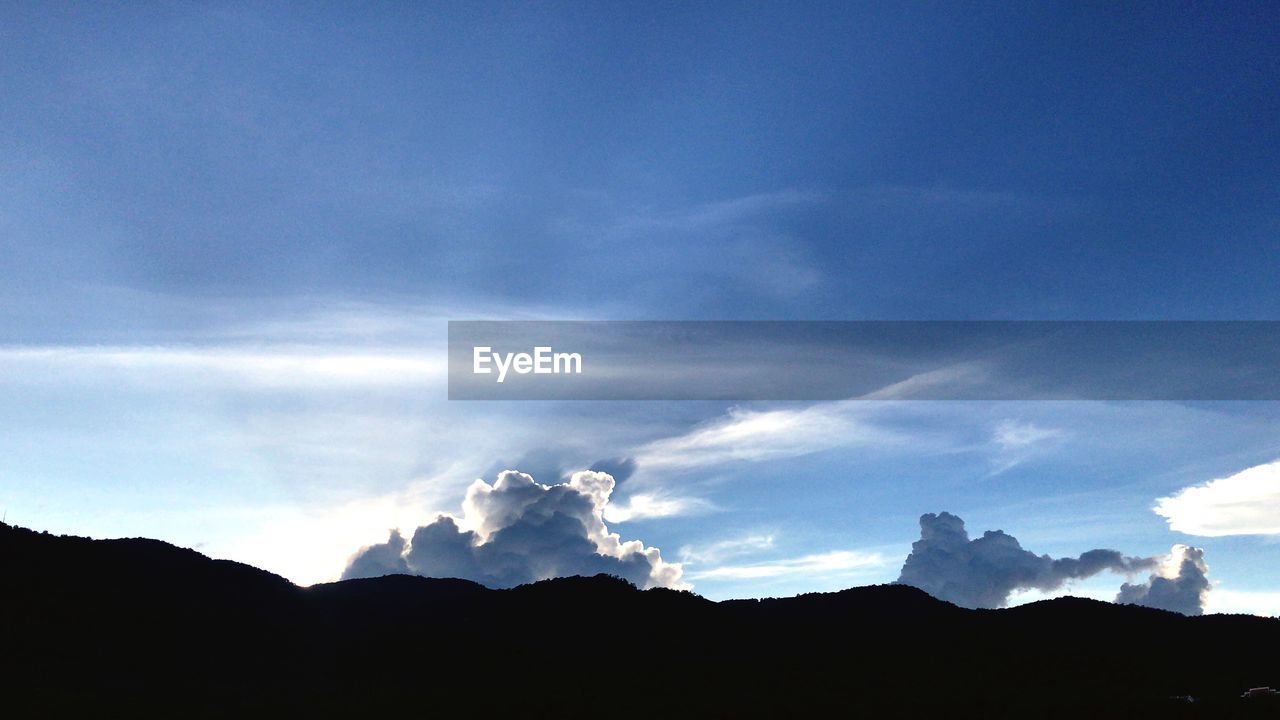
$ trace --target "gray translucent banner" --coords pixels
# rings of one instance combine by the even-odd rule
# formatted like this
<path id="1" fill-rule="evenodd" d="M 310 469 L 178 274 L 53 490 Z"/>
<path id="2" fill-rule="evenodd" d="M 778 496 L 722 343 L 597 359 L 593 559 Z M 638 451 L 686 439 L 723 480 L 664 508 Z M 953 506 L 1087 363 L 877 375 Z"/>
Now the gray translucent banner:
<path id="1" fill-rule="evenodd" d="M 455 400 L 779 400 L 896 399 L 947 400 L 1280 400 L 1280 321 L 876 321 L 820 322 L 744 321 L 450 321 L 449 326 L 449 398 Z"/>

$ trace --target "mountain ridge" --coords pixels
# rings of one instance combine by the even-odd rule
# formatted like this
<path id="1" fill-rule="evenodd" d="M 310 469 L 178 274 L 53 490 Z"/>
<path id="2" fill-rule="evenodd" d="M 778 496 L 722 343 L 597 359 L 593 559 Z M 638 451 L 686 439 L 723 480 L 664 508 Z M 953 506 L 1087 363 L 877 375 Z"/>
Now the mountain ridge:
<path id="1" fill-rule="evenodd" d="M 632 683 L 661 697 L 670 714 L 750 715 L 859 709 L 910 716 L 958 708 L 999 716 L 1087 709 L 1095 714 L 1159 711 L 1174 717 L 1247 716 L 1276 709 L 1268 694 L 1242 699 L 1252 687 L 1280 687 L 1280 619 L 1239 616 L 1187 617 L 1161 610 L 1063 597 L 1000 610 L 968 610 L 902 584 L 873 585 L 790 597 L 712 601 L 690 592 L 637 587 L 609 576 L 554 578 L 499 591 L 467 580 L 394 575 L 299 587 L 270 572 L 147 538 L 95 540 L 0 525 L 1 611 L 12 620 L 0 669 L 9 706 L 45 715 L 109 708 L 143 714 L 179 709 L 186 716 L 273 712 L 337 715 L 418 707 L 425 692 L 438 709 L 477 709 L 486 714 L 539 711 L 574 716 L 598 705 L 628 716 L 643 707 L 619 703 Z M 599 685 L 565 677 L 599 678 Z"/>

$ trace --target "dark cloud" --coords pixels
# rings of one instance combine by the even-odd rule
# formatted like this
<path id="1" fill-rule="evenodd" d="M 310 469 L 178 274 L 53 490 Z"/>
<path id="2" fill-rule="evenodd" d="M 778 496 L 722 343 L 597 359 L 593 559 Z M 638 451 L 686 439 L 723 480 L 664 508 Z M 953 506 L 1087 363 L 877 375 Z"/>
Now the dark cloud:
<path id="1" fill-rule="evenodd" d="M 1175 545 L 1165 565 L 1167 572 L 1152 574 L 1146 583 L 1136 584 L 1125 583 L 1121 588 L 1115 602 L 1155 608 L 1177 612 L 1187 615 L 1202 615 L 1206 596 L 1210 588 L 1203 549 L 1180 545 Z"/>
<path id="2" fill-rule="evenodd" d="M 556 448 L 538 448 L 526 452 L 513 462 L 508 460 L 500 460 L 489 467 L 479 477 L 495 477 L 500 473 L 508 469 L 515 468 L 543 482 L 556 483 L 566 479 L 571 469 L 582 469 L 582 465 L 571 462 L 572 453 L 566 449 Z"/>
<path id="3" fill-rule="evenodd" d="M 409 573 L 409 569 L 403 557 L 406 546 L 405 540 L 398 530 L 392 530 L 389 540 L 385 543 L 365 548 L 350 560 L 342 577 L 376 577 L 384 575 Z"/>
<path id="4" fill-rule="evenodd" d="M 680 587 L 681 565 L 663 562 L 658 548 L 646 547 L 639 541 L 623 541 L 605 526 L 602 516 L 616 482 L 606 472 L 578 471 L 567 482 L 544 486 L 525 473 L 507 470 L 499 474 L 493 485 L 478 480 L 467 490 L 462 518 L 443 516 L 417 529 L 408 543 L 395 531 L 387 542 L 362 549 L 350 560 L 343 579 L 398 573 L 470 579 L 492 587 L 509 587 L 552 577 L 606 573 L 622 577 L 642 587 Z"/>
<path id="5" fill-rule="evenodd" d="M 592 470 L 606 473 L 614 477 L 616 483 L 621 484 L 633 475 L 637 468 L 637 464 L 634 458 L 626 457 L 615 457 L 596 461 L 588 467 Z"/>
<path id="6" fill-rule="evenodd" d="M 981 538 L 970 540 L 962 519 L 947 512 L 925 514 L 920 518 L 921 538 L 913 544 L 897 582 L 917 587 L 941 599 L 969 608 L 991 608 L 1004 606 L 1012 592 L 1021 589 L 1056 590 L 1069 580 L 1089 577 L 1104 570 L 1131 573 L 1150 569 L 1156 565 L 1156 559 L 1127 557 L 1116 551 L 1103 549 L 1091 550 L 1076 558 L 1053 558 L 1023 549 L 1016 538 L 1001 531 L 986 531 Z"/>

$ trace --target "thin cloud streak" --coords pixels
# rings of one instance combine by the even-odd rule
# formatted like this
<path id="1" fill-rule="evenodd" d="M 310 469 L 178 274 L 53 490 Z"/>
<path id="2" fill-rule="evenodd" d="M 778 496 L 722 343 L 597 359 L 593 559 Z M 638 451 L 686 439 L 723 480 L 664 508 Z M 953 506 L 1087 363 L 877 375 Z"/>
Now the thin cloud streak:
<path id="1" fill-rule="evenodd" d="M 703 424 L 682 435 L 659 439 L 637 448 L 633 453 L 641 470 L 684 470 L 737 462 L 757 462 L 798 456 L 838 447 L 873 445 L 883 448 L 909 443 L 917 451 L 921 445 L 921 437 L 911 437 L 878 421 L 897 404 L 871 402 L 909 399 L 916 394 L 942 385 L 973 384 L 990 380 L 986 369 L 978 365 L 968 364 L 924 373 L 853 399 L 811 404 L 805 407 L 756 410 L 734 407 L 724 416 Z"/>
<path id="2" fill-rule="evenodd" d="M 821 577 L 853 574 L 883 568 L 889 563 L 881 553 L 842 550 L 804 556 L 788 559 L 736 565 L 725 565 L 704 570 L 687 572 L 686 577 L 695 580 L 749 580 L 787 576 Z"/>
<path id="3" fill-rule="evenodd" d="M 728 558 L 752 554 L 773 548 L 775 543 L 774 535 L 751 535 L 716 542 L 703 546 L 685 546 L 681 548 L 679 554 L 682 561 L 692 564 L 711 564 L 720 562 Z"/>
<path id="4" fill-rule="evenodd" d="M 733 462 L 754 462 L 803 455 L 834 447 L 856 444 L 893 444 L 903 440 L 898 434 L 876 426 L 864 419 L 866 408 L 859 408 L 849 401 L 814 405 L 800 409 L 751 410 L 734 407 L 723 417 L 702 425 L 685 434 L 653 441 L 637 449 L 634 455 L 642 470 L 677 470 L 704 467 Z"/>
<path id="5" fill-rule="evenodd" d="M 165 381 L 163 375 L 184 375 L 199 384 L 291 388 L 343 386 L 443 386 L 447 376 L 447 363 L 440 352 L 299 347 L 270 347 L 250 348 L 151 346 L 56 346 L 14 347 L 0 347 L 0 367 L 8 378 L 20 378 L 25 385 L 42 380 L 61 383 L 71 380 L 93 381 L 120 379 L 150 384 Z"/>

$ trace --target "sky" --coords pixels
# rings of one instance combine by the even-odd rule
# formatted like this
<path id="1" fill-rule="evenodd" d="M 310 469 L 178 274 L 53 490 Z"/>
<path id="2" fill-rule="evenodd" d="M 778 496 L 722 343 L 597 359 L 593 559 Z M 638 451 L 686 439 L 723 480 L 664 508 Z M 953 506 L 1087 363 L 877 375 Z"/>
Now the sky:
<path id="1" fill-rule="evenodd" d="M 747 7 L 713 3 L 152 4 L 8 3 L 0 11 L 0 502 L 9 523 L 87 536 L 150 536 L 263 567 L 305 584 L 340 578 L 355 552 L 452 517 L 479 542 L 499 532 L 485 526 L 525 482 L 501 471 L 518 470 L 551 489 L 536 507 L 570 502 L 599 551 L 612 532 L 681 565 L 680 582 L 712 598 L 791 594 L 897 580 L 926 513 L 953 512 L 973 534 L 1002 529 L 1035 553 L 1070 558 L 1099 547 L 1148 558 L 1200 547 L 1211 584 L 1206 609 L 1280 614 L 1280 436 L 1276 402 L 456 402 L 446 400 L 446 321 L 471 319 L 670 320 L 1279 319 L 1280 8 L 1270 3 L 759 3 Z M 1018 586 L 1010 602 L 1069 592 L 1110 599 L 1132 577 L 1110 571 L 1055 587 Z"/>

